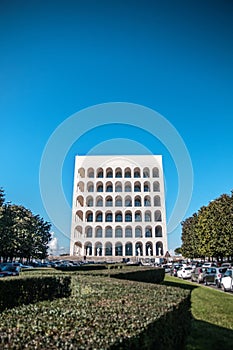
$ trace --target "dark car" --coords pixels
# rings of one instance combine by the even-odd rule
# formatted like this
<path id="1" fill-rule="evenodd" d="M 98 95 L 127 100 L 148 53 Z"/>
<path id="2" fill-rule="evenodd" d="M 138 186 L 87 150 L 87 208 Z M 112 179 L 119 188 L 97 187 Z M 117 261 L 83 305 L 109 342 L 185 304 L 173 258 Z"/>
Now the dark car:
<path id="1" fill-rule="evenodd" d="M 19 267 L 15 266 L 11 264 L 6 264 L 2 266 L 0 266 L 0 277 L 1 277 L 18 276 L 19 274 L 19 269 L 20 271 Z"/>
<path id="2" fill-rule="evenodd" d="M 227 270 L 227 267 L 210 267 L 212 268 L 208 268 L 203 277 L 203 281 L 205 284 L 206 285 L 213 284 L 217 286 L 219 289 L 221 286 L 221 279 L 224 274 Z"/>

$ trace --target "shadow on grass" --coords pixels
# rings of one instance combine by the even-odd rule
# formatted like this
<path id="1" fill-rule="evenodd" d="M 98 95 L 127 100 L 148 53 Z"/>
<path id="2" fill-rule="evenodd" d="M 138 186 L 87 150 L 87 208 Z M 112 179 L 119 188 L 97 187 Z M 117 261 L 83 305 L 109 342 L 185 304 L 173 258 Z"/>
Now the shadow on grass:
<path id="1" fill-rule="evenodd" d="M 185 349 L 188 350 L 232 350 L 233 346 L 233 331 L 231 330 L 202 321 L 194 319 L 192 319 L 191 328 L 191 332 L 186 341 Z"/>

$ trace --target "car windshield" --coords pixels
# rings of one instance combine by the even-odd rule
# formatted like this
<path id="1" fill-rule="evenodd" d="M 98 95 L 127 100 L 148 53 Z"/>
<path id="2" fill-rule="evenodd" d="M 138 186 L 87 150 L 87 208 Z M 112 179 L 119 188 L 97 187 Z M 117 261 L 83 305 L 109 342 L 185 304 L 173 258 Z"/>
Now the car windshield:
<path id="1" fill-rule="evenodd" d="M 224 276 L 228 276 L 232 277 L 232 270 L 227 270 L 224 275 Z"/>
<path id="2" fill-rule="evenodd" d="M 14 266 L 6 265 L 3 267 L 2 266 L 2 271 L 7 271 L 14 272 L 18 269 Z"/>

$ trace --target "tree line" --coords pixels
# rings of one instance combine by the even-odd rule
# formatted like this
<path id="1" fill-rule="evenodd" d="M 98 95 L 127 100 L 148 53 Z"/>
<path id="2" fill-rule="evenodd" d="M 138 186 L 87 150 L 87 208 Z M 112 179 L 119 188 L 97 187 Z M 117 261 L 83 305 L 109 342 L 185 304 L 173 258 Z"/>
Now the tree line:
<path id="1" fill-rule="evenodd" d="M 223 258 L 233 259 L 233 191 L 231 195 L 225 194 L 222 195 L 218 198 L 210 202 L 207 206 L 203 206 L 195 213 L 193 215 L 182 222 L 182 241 L 181 252 L 183 256 L 191 258 L 215 258 L 218 260 L 223 260 Z"/>
<path id="2" fill-rule="evenodd" d="M 33 259 L 44 259 L 47 255 L 48 244 L 51 239 L 50 228 L 51 230 L 51 224 L 43 220 L 39 215 L 35 215 L 28 209 L 23 206 L 13 204 L 5 202 L 5 195 L 4 190 L 0 187 L 0 259 L 4 261 L 8 260 L 12 261 L 17 258 L 21 261 L 25 260 L 29 262 Z"/>

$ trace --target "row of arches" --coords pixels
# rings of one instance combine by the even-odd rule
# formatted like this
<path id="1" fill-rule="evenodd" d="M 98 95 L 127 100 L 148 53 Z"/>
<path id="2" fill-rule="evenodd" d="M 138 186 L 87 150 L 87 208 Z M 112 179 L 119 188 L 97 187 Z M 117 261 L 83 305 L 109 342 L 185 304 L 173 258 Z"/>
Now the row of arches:
<path id="1" fill-rule="evenodd" d="M 78 205 L 82 207 L 86 205 L 88 207 L 104 207 L 102 206 L 111 207 L 113 206 L 118 207 L 123 207 L 121 206 L 130 207 L 139 207 L 143 206 L 146 207 L 155 206 L 161 206 L 161 201 L 160 196 L 157 195 L 153 197 L 153 199 L 149 196 L 148 195 L 144 197 L 138 196 L 137 196 L 133 198 L 131 196 L 127 195 L 124 199 L 120 196 L 116 196 L 115 198 L 110 195 L 105 198 L 102 197 L 104 196 L 98 195 L 95 199 L 94 197 L 90 195 L 86 197 L 86 201 L 85 201 L 83 196 L 79 195 L 76 199 L 76 206 L 79 206 Z"/>
<path id="2" fill-rule="evenodd" d="M 98 211 L 95 213 L 89 210 L 85 213 L 82 212 L 84 211 L 78 210 L 76 213 L 76 223 L 77 221 L 81 221 L 90 222 L 114 222 L 128 222 L 152 222 L 150 221 L 158 222 L 162 221 L 162 215 L 160 210 L 156 210 L 153 214 L 151 211 L 147 210 L 143 215 L 140 210 L 136 210 L 133 214 L 130 210 L 125 211 L 123 214 L 120 210 L 113 213 L 109 211 L 103 213 L 102 211 Z"/>
<path id="3" fill-rule="evenodd" d="M 132 184 L 129 182 L 125 182 L 127 183 L 123 184 L 119 181 L 114 184 L 110 181 L 108 181 L 105 185 L 102 181 L 98 181 L 95 185 L 92 181 L 87 182 L 86 187 L 83 181 L 79 181 L 77 185 L 77 190 L 81 192 L 86 192 L 84 191 L 91 192 L 151 192 L 151 191 L 155 192 L 159 192 L 160 190 L 160 184 L 157 180 L 152 183 L 146 181 L 142 183 L 138 181 Z"/>
<path id="4" fill-rule="evenodd" d="M 163 232 L 162 228 L 159 224 L 153 228 L 153 227 L 149 225 L 144 228 L 137 226 L 133 229 L 130 225 L 123 228 L 121 226 L 117 226 L 113 229 L 110 225 L 105 228 L 100 227 L 102 226 L 96 226 L 95 228 L 88 226 L 84 229 L 80 226 L 76 226 L 74 233 L 74 238 L 82 237 L 83 235 L 87 238 L 136 238 L 163 237 Z"/>
<path id="5" fill-rule="evenodd" d="M 155 168 L 150 169 L 147 167 L 141 169 L 138 167 L 132 169 L 128 167 L 124 169 L 123 169 L 119 167 L 114 170 L 113 168 L 109 167 L 105 169 L 101 167 L 96 170 L 95 169 L 91 167 L 85 170 L 83 167 L 78 169 L 79 176 L 82 178 L 88 177 L 89 178 L 114 178 L 112 177 L 119 178 L 129 178 L 133 177 L 136 178 L 140 178 L 159 177 L 159 171 L 158 167 L 153 167 Z"/>
<path id="6" fill-rule="evenodd" d="M 159 241 L 154 244 L 153 242 L 149 241 L 145 243 L 138 241 L 134 243 L 130 242 L 125 243 L 125 244 L 119 241 L 114 244 L 110 242 L 107 242 L 103 245 L 102 242 L 97 242 L 93 245 L 89 240 L 83 244 L 80 242 L 75 242 L 74 247 L 74 254 L 84 256 L 139 256 L 137 257 L 144 256 L 163 256 L 164 254 L 163 247 L 163 243 Z"/>

